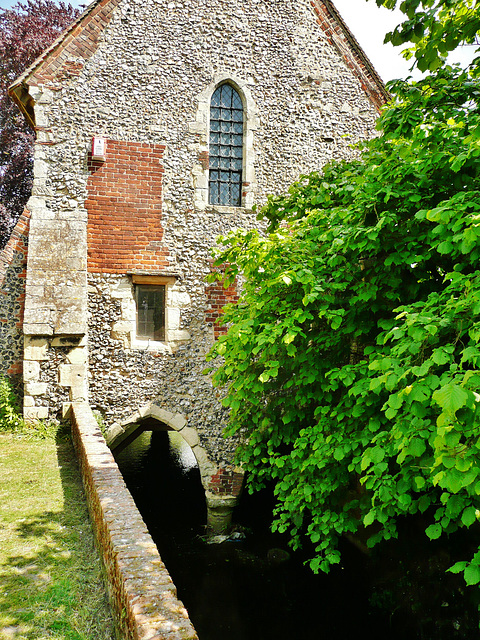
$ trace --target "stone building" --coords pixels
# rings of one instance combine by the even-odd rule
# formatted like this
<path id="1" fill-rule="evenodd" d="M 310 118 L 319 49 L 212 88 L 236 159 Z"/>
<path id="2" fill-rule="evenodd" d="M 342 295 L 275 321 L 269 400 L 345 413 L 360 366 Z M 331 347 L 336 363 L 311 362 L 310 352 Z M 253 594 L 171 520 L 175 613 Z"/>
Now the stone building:
<path id="1" fill-rule="evenodd" d="M 34 185 L 29 203 L 0 259 L 1 372 L 23 377 L 25 419 L 57 418 L 73 404 L 87 402 L 103 418 L 113 447 L 124 445 L 146 428 L 177 429 L 196 454 L 210 506 L 230 503 L 240 488 L 241 472 L 232 466 L 233 443 L 221 437 L 226 415 L 204 370 L 205 356 L 221 327 L 215 323 L 225 302 L 235 298 L 236 291 L 205 283 L 211 267 L 210 249 L 218 236 L 233 228 L 259 225 L 251 206 L 264 203 L 268 194 L 284 191 L 301 174 L 320 167 L 331 159 L 351 157 L 351 144 L 372 135 L 378 110 L 387 97 L 384 86 L 330 0 L 98 0 L 11 86 L 10 92 L 36 133 Z"/>

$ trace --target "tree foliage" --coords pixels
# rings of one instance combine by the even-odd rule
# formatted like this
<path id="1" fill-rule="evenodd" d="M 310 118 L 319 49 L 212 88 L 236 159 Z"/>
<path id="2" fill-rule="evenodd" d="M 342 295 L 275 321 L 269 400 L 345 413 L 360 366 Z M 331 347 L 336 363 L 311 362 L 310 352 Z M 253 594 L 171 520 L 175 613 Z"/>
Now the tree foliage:
<path id="1" fill-rule="evenodd" d="M 209 357 L 216 360 L 215 384 L 226 386 L 225 405 L 231 408 L 228 434 L 242 435 L 238 456 L 254 489 L 273 479 L 277 501 L 272 528 L 289 533 L 294 548 L 307 536 L 315 547 L 311 568 L 326 571 L 339 560 L 338 538 L 366 528 L 369 546 L 396 536 L 399 517 L 422 513 L 430 540 L 476 524 L 480 514 L 480 344 L 480 121 L 479 110 L 480 86 L 475 71 L 445 66 L 418 82 L 397 81 L 390 88 L 396 97 L 379 118 L 380 135 L 366 144 L 359 160 L 334 163 L 297 181 L 285 195 L 271 196 L 261 213 L 268 219 L 268 233 L 239 230 L 220 240 L 215 263 L 224 266 L 227 286 L 241 273 L 245 280 L 239 303 L 227 306 L 223 320 L 230 325 L 228 333 L 217 341 Z M 455 572 L 463 571 L 467 584 L 480 582 L 480 552 L 451 568 Z"/>
<path id="2" fill-rule="evenodd" d="M 375 0 L 377 5 L 392 9 L 398 7 L 405 15 L 406 19 L 385 37 L 385 42 L 390 42 L 394 45 L 413 44 L 406 54 L 421 71 L 433 71 L 442 66 L 449 53 L 461 45 L 472 45 L 479 44 L 478 37 L 480 30 L 480 2 L 476 0 Z"/>
<path id="3" fill-rule="evenodd" d="M 54 40 L 73 20 L 78 14 L 78 10 L 62 2 L 58 4 L 52 0 L 28 0 L 24 2 L 19 2 L 10 9 L 0 9 L 0 247 L 5 243 L 30 194 L 32 181 L 34 132 L 28 126 L 24 117 L 7 94 L 8 87 Z"/>

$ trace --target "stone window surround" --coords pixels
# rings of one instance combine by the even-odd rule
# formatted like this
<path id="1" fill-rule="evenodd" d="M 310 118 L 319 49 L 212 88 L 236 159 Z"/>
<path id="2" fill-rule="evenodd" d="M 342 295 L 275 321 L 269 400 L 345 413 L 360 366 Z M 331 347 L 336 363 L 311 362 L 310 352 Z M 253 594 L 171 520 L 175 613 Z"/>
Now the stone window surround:
<path id="1" fill-rule="evenodd" d="M 140 283 L 135 283 L 137 314 L 137 337 L 141 337 L 141 339 L 165 341 L 166 337 L 165 298 L 166 288 L 166 284 L 154 284 L 147 282 L 146 284 Z M 153 313 L 153 318 L 148 316 Z"/>
<path id="2" fill-rule="evenodd" d="M 180 317 L 181 309 L 190 305 L 190 298 L 188 294 L 180 290 L 177 283 L 178 276 L 174 275 L 146 274 L 129 273 L 121 278 L 111 290 L 112 298 L 120 300 L 121 310 L 121 318 L 113 324 L 111 335 L 113 339 L 117 339 L 122 341 L 125 349 L 153 351 L 167 353 L 172 353 L 178 345 L 191 339 L 189 331 L 180 329 Z M 165 341 L 157 341 L 137 337 L 136 304 L 135 284 L 150 285 L 165 285 Z"/>
<path id="3" fill-rule="evenodd" d="M 210 115 L 210 105 L 213 92 L 222 84 L 230 84 L 238 93 L 242 99 L 244 114 L 243 150 L 244 148 L 242 174 L 243 178 L 242 191 L 242 207 L 214 205 L 209 204 L 209 176 L 208 163 L 195 164 L 193 171 L 193 179 L 195 191 L 194 204 L 196 209 L 202 211 L 212 211 L 227 214 L 241 211 L 250 212 L 254 203 L 256 189 L 255 168 L 255 133 L 259 127 L 258 111 L 250 92 L 249 86 L 253 81 L 248 82 L 224 72 L 215 74 L 214 79 L 198 96 L 198 107 L 195 121 L 189 124 L 189 131 L 199 135 L 200 140 L 196 146 L 200 156 L 208 157 L 209 147 Z"/>

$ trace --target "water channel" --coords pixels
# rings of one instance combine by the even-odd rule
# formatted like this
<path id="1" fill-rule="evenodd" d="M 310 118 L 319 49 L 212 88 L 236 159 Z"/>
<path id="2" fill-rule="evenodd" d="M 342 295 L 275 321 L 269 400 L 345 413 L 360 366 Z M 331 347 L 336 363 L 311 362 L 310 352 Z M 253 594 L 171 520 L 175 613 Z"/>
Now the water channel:
<path id="1" fill-rule="evenodd" d="M 238 526 L 238 538 L 218 544 L 206 544 L 204 524 L 206 520 L 205 500 L 197 465 L 191 449 L 176 432 L 145 432 L 116 457 L 119 467 L 178 590 L 201 640 L 292 640 L 300 637 L 309 640 L 345 640 L 363 636 L 373 640 L 445 640 L 479 638 L 476 603 L 463 589 L 458 577 L 444 572 L 452 560 L 441 547 L 433 557 L 425 556 L 423 537 L 407 549 L 395 545 L 380 560 L 368 558 L 347 541 L 343 546 L 343 564 L 328 575 L 314 575 L 304 564 L 306 557 L 300 553 L 292 554 L 282 536 L 270 534 L 268 526 L 273 505 L 270 492 L 251 495 L 244 493 L 233 517 Z"/>

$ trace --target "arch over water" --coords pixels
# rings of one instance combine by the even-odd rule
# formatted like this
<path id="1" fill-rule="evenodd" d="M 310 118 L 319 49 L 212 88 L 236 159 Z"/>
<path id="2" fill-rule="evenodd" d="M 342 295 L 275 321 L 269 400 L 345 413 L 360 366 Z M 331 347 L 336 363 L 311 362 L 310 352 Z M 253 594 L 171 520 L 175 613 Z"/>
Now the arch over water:
<path id="1" fill-rule="evenodd" d="M 208 481 L 216 471 L 216 465 L 210 460 L 206 451 L 201 445 L 197 430 L 187 426 L 187 421 L 181 413 L 174 413 L 164 409 L 153 403 L 148 403 L 120 423 L 115 423 L 107 430 L 106 437 L 107 444 L 113 452 L 119 452 L 138 437 L 143 431 L 168 430 L 178 432 L 191 448 L 198 464 L 203 486 L 207 488 Z"/>
<path id="2" fill-rule="evenodd" d="M 205 449 L 201 446 L 197 430 L 192 427 L 188 427 L 186 418 L 180 413 L 174 413 L 164 409 L 153 403 L 148 403 L 120 423 L 114 423 L 107 431 L 105 437 L 107 443 L 113 453 L 119 452 L 145 431 L 175 431 L 180 434 L 191 448 L 199 467 L 201 481 L 204 489 L 207 506 L 207 524 L 214 533 L 222 533 L 229 528 L 233 509 L 238 499 L 240 485 L 233 493 L 225 493 L 218 481 L 223 472 L 215 463 L 211 461 Z M 233 490 L 235 474 L 243 479 L 243 471 L 239 475 L 239 470 L 231 470 L 229 474 Z"/>

